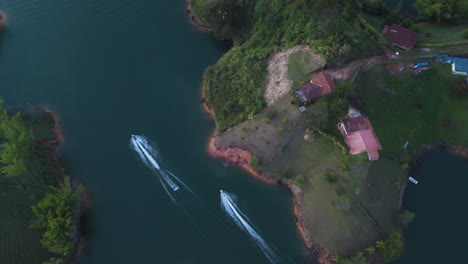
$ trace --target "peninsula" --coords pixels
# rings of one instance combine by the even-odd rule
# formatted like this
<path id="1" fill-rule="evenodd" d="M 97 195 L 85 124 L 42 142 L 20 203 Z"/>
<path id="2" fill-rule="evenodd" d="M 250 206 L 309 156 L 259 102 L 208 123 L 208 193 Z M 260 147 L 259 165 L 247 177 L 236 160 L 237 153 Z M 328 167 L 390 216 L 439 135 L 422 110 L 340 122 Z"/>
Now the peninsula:
<path id="1" fill-rule="evenodd" d="M 202 92 L 204 107 L 214 119 L 216 128 L 207 148 L 212 157 L 220 157 L 247 170 L 251 174 L 266 181 L 287 185 L 292 192 L 297 225 L 307 246 L 318 255 L 319 263 L 388 263 L 398 258 L 404 251 L 404 231 L 415 216 L 412 212 L 402 211 L 401 206 L 408 179 L 419 155 L 435 146 L 443 146 L 459 154 L 467 154 L 468 132 L 465 125 L 468 121 L 468 33 L 467 29 L 468 7 L 464 1 L 431 1 L 417 0 L 414 5 L 417 15 L 407 16 L 400 12 L 401 3 L 395 7 L 387 7 L 383 1 L 357 0 L 278 1 L 206 0 L 191 0 L 186 3 L 192 24 L 218 38 L 232 41 L 232 48 L 204 73 Z M 442 2 L 452 8 L 440 8 Z M 427 12 L 438 7 L 438 12 Z"/>

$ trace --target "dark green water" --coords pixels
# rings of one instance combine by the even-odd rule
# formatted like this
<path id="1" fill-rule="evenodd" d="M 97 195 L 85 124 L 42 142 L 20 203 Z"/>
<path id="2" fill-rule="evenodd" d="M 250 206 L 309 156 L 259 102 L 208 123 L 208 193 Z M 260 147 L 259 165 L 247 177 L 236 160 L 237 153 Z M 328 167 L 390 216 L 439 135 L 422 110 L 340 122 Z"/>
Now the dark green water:
<path id="1" fill-rule="evenodd" d="M 298 263 L 304 263 L 305 249 L 294 224 L 291 201 L 288 193 L 277 186 L 265 185 L 235 168 L 224 168 L 221 163 L 210 159 L 204 150 L 213 125 L 200 108 L 200 84 L 203 70 L 218 59 L 223 52 L 219 44 L 191 27 L 185 15 L 183 1 L 125 0 L 0 0 L 0 6 L 8 15 L 8 26 L 0 46 L 0 93 L 10 105 L 28 103 L 47 106 L 58 114 L 65 137 L 65 157 L 67 171 L 85 185 L 94 198 L 94 210 L 86 255 L 80 258 L 80 263 L 266 263 L 267 260 L 249 237 L 227 221 L 219 207 L 219 188 L 238 194 L 240 206 L 268 242 L 274 244 L 282 256 L 286 256 Z M 189 218 L 167 198 L 157 180 L 128 146 L 131 134 L 143 134 L 158 143 L 165 166 L 181 178 L 199 195 L 201 202 L 189 208 L 194 219 Z M 181 200 L 191 206 L 195 202 Z"/>
<path id="2" fill-rule="evenodd" d="M 406 196 L 404 207 L 416 214 L 415 220 L 410 224 L 406 234 L 407 246 L 405 254 L 396 264 L 409 264 L 420 263 L 429 264 L 452 263 L 464 263 L 466 246 L 465 239 L 468 234 L 466 226 L 468 219 L 468 215 L 465 211 L 466 205 L 465 198 L 468 181 L 468 160 L 457 157 L 449 153 L 437 150 L 420 159 L 422 166 L 416 169 L 414 176 L 419 182 L 417 186 L 410 183 Z"/>

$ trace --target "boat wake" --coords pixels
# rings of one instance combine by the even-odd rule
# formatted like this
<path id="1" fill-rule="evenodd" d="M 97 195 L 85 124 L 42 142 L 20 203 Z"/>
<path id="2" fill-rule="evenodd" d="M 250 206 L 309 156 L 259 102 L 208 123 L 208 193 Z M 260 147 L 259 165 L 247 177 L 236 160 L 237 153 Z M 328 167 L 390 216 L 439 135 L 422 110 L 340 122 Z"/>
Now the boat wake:
<path id="1" fill-rule="evenodd" d="M 284 262 L 275 251 L 275 248 L 267 243 L 254 228 L 251 222 L 242 212 L 237 206 L 235 202 L 235 198 L 233 194 L 220 190 L 221 207 L 237 226 L 248 234 L 255 242 L 261 250 L 271 263 L 284 263 Z"/>
<path id="2" fill-rule="evenodd" d="M 170 171 L 161 167 L 159 159 L 159 154 L 156 148 L 148 141 L 146 137 L 139 135 L 132 135 L 130 143 L 131 147 L 136 151 L 145 165 L 157 175 L 160 182 L 162 186 L 166 193 L 173 202 L 177 203 L 174 197 L 174 193 L 178 191 L 182 188 L 195 195 L 191 189 L 180 179 Z"/>

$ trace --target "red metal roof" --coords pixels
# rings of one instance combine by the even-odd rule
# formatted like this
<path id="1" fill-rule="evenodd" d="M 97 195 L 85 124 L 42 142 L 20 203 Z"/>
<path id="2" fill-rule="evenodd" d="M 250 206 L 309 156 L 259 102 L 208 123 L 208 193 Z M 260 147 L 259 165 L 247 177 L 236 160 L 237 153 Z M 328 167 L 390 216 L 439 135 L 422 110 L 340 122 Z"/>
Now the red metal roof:
<path id="1" fill-rule="evenodd" d="M 409 29 L 400 26 L 395 24 L 391 25 L 386 25 L 383 30 L 383 34 L 387 36 L 392 44 L 401 48 L 404 49 L 408 50 L 414 48 L 418 35 L 417 33 Z"/>
<path id="2" fill-rule="evenodd" d="M 326 72 L 321 71 L 321 72 L 317 74 L 311 78 L 311 82 L 322 87 L 321 95 L 325 95 L 330 93 L 334 91 L 336 87 L 332 78 L 330 74 Z"/>
<path id="3" fill-rule="evenodd" d="M 346 131 L 340 129 L 350 150 L 350 154 L 358 154 L 364 152 L 368 152 L 369 159 L 378 159 L 378 150 L 381 150 L 382 148 L 374 131 L 367 117 L 357 117 L 355 118 L 349 118 L 343 121 Z"/>

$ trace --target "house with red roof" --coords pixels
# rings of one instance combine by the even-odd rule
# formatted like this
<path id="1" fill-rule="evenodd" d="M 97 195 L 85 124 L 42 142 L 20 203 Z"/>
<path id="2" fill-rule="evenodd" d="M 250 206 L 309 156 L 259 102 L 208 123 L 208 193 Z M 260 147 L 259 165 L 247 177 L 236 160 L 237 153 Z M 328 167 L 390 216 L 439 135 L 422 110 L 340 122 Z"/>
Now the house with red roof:
<path id="1" fill-rule="evenodd" d="M 309 103 L 313 100 L 317 98 L 331 93 L 335 90 L 336 86 L 331 75 L 329 73 L 321 71 L 321 72 L 313 76 L 310 81 L 303 85 L 300 90 L 296 91 L 296 94 L 299 98 L 303 104 Z"/>
<path id="2" fill-rule="evenodd" d="M 349 151 L 351 155 L 367 152 L 369 160 L 379 160 L 379 155 L 378 150 L 381 150 L 382 148 L 378 139 L 368 118 L 364 117 L 359 114 L 359 115 L 345 119 L 343 122 L 338 124 L 338 127 L 342 134 L 349 148 Z"/>
<path id="3" fill-rule="evenodd" d="M 400 26 L 395 24 L 391 24 L 393 25 L 386 25 L 383 30 L 383 34 L 388 37 L 388 38 L 392 45 L 399 47 L 406 50 L 410 50 L 414 48 L 415 47 L 418 35 L 417 33 L 409 29 Z"/>

